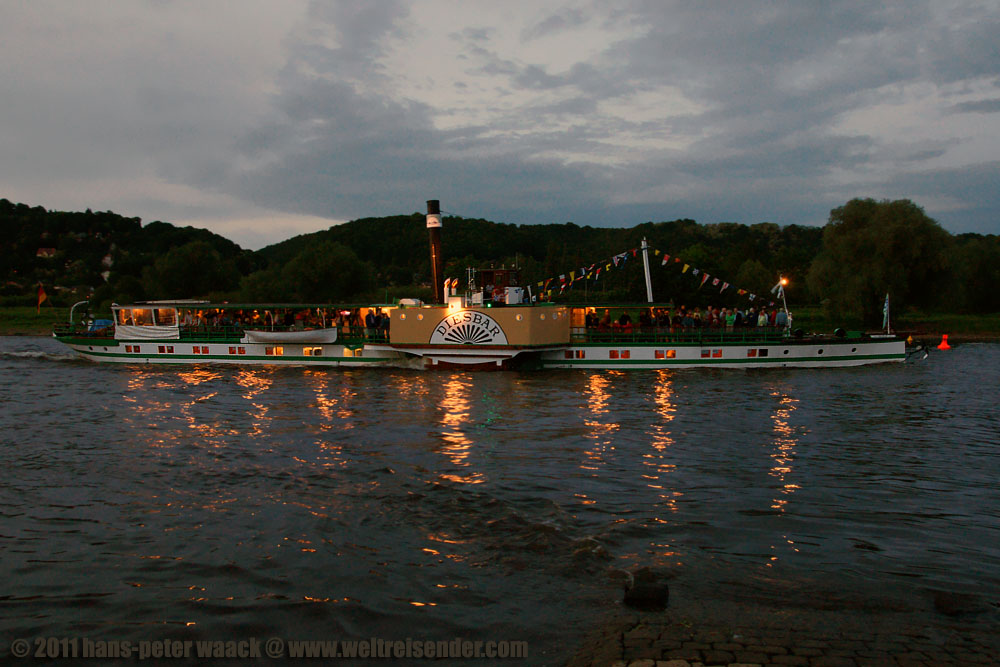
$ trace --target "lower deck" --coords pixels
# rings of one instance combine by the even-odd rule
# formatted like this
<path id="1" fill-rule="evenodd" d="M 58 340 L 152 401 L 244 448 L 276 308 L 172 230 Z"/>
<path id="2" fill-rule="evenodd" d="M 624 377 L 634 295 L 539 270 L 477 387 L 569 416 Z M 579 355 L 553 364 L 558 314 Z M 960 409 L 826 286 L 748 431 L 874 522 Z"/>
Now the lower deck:
<path id="1" fill-rule="evenodd" d="M 570 344 L 544 347 L 455 345 L 395 346 L 383 338 L 345 340 L 334 343 L 253 343 L 236 340 L 193 339 L 149 340 L 122 340 L 110 338 L 61 336 L 57 338 L 85 358 L 98 362 L 187 364 L 196 363 L 303 365 L 338 367 L 386 366 L 414 368 L 429 367 L 583 369 L 675 369 L 696 367 L 737 368 L 856 366 L 905 360 L 905 341 L 894 337 L 861 338 L 756 336 L 715 334 L 694 339 L 682 336 L 576 337 Z"/>

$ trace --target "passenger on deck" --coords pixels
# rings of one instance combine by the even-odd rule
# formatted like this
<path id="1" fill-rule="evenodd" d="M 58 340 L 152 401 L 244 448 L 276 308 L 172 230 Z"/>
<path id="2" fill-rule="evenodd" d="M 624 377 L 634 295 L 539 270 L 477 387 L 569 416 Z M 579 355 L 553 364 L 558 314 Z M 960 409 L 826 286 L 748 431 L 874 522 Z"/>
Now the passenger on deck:
<path id="1" fill-rule="evenodd" d="M 604 330 L 609 330 L 612 326 L 612 322 L 610 313 L 609 309 L 606 309 L 602 318 L 599 323 L 599 329 Z"/>
<path id="2" fill-rule="evenodd" d="M 779 310 L 776 315 L 775 322 L 776 327 L 781 328 L 787 327 L 788 323 L 788 316 L 784 310 Z"/>
<path id="3" fill-rule="evenodd" d="M 768 318 L 766 310 L 762 308 L 759 313 L 757 323 L 757 327 L 768 327 Z"/>
<path id="4" fill-rule="evenodd" d="M 755 327 L 757 323 L 757 314 L 752 305 L 748 310 L 744 319 L 744 325 L 748 327 Z"/>
<path id="5" fill-rule="evenodd" d="M 650 310 L 644 309 L 639 313 L 639 324 L 640 328 L 651 328 L 653 325 L 653 321 L 649 311 Z"/>

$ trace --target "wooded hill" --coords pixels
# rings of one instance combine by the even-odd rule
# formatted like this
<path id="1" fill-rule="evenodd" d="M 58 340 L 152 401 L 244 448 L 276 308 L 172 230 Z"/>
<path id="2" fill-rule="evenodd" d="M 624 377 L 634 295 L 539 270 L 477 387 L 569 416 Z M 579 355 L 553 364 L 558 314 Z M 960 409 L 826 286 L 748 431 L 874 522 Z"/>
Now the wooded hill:
<path id="1" fill-rule="evenodd" d="M 641 262 L 630 254 L 646 238 L 653 249 L 683 261 L 664 265 L 651 250 L 654 293 L 658 300 L 690 305 L 744 305 L 747 293 L 766 294 L 780 274 L 790 278 L 792 299 L 799 303 L 826 303 L 835 315 L 869 322 L 880 318 L 885 291 L 892 293 L 895 306 L 943 307 L 950 312 L 996 312 L 1000 303 L 993 287 L 1000 271 L 1000 239 L 994 235 L 950 235 L 908 199 L 894 202 L 857 199 L 831 212 L 830 222 L 822 228 L 793 225 L 720 223 L 703 225 L 689 219 L 643 223 L 630 228 L 595 228 L 573 224 L 516 225 L 453 217 L 444 218 L 443 241 L 447 277 L 465 278 L 465 267 L 520 266 L 523 282 L 533 286 L 550 279 L 556 301 L 644 301 L 645 291 Z M 98 306 L 147 298 L 209 298 L 213 300 L 308 302 L 384 301 L 403 296 L 429 297 L 429 253 L 423 213 L 360 219 L 301 236 L 253 252 L 207 230 L 122 217 L 110 212 L 59 212 L 0 200 L 0 274 L 4 279 L 3 304 L 28 304 L 41 281 L 50 295 L 65 302 L 88 297 Z M 591 275 L 560 292 L 560 276 L 577 278 L 582 267 Z M 723 292 L 700 279 L 705 273 L 731 286 Z M 614 264 L 597 277 L 589 269 Z M 630 255 L 620 265 L 612 259 L 621 252 Z"/>

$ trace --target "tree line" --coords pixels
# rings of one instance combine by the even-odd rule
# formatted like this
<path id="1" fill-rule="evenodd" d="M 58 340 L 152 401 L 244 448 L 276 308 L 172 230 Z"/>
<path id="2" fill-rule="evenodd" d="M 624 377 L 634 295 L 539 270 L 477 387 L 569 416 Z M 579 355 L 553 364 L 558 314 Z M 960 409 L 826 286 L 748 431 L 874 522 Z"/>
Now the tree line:
<path id="1" fill-rule="evenodd" d="M 824 305 L 832 317 L 873 326 L 880 324 L 885 293 L 892 295 L 894 313 L 910 308 L 971 313 L 1000 311 L 1000 298 L 993 288 L 1000 268 L 1000 238 L 994 235 L 950 234 L 910 200 L 855 199 L 833 210 L 825 227 L 731 223 L 701 224 L 689 219 L 643 223 L 630 228 L 598 228 L 573 224 L 518 225 L 447 216 L 443 231 L 446 276 L 464 280 L 466 267 L 519 266 L 523 283 L 533 286 L 552 278 L 553 299 L 574 302 L 641 302 L 646 298 L 641 262 L 634 261 L 560 292 L 558 276 L 610 262 L 612 255 L 638 248 L 642 241 L 734 286 L 722 294 L 674 266 L 652 262 L 654 297 L 681 305 L 741 305 L 737 288 L 764 295 L 782 274 L 789 279 L 793 302 Z M 55 294 L 65 300 L 88 297 L 100 309 L 112 303 L 161 298 L 207 298 L 214 301 L 324 303 L 331 302 L 381 302 L 408 295 L 430 299 L 430 262 L 423 213 L 356 220 L 251 251 L 206 230 L 122 217 L 111 213 L 49 211 L 4 200 L 0 201 L 2 298 L 5 305 L 30 300 L 38 283 L 60 289 Z"/>

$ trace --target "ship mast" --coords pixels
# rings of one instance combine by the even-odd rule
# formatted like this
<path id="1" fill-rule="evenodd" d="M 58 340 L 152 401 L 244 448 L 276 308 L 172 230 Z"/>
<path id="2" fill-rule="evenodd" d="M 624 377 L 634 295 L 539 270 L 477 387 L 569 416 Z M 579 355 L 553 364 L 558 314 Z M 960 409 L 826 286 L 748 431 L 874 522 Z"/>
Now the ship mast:
<path id="1" fill-rule="evenodd" d="M 647 296 L 647 300 L 649 303 L 653 303 L 653 296 L 652 292 L 650 272 L 648 256 L 648 243 L 646 238 L 644 237 L 641 245 L 644 269 Z"/>

